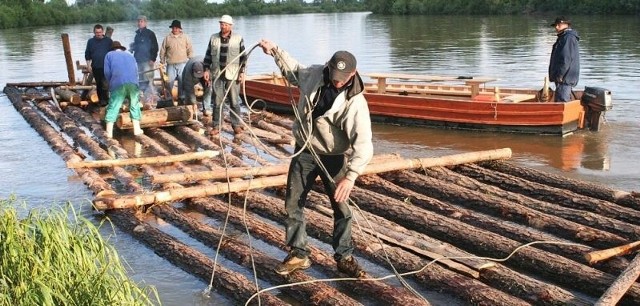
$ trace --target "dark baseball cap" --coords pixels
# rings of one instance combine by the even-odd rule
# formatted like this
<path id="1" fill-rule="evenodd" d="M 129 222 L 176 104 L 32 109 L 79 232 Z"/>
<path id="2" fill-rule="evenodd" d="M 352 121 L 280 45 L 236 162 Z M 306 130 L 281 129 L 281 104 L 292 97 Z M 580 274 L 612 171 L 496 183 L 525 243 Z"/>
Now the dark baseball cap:
<path id="1" fill-rule="evenodd" d="M 563 16 L 558 16 L 555 20 L 550 26 L 554 27 L 559 24 L 565 23 L 566 24 L 571 25 L 571 21 Z"/>
<path id="2" fill-rule="evenodd" d="M 348 81 L 351 75 L 356 69 L 357 62 L 354 55 L 347 51 L 337 51 L 331 58 L 329 62 L 331 80 L 334 80 L 344 82 Z"/>
<path id="3" fill-rule="evenodd" d="M 198 61 L 193 64 L 192 69 L 193 76 L 196 78 L 200 78 L 203 77 L 204 70 L 203 63 Z"/>

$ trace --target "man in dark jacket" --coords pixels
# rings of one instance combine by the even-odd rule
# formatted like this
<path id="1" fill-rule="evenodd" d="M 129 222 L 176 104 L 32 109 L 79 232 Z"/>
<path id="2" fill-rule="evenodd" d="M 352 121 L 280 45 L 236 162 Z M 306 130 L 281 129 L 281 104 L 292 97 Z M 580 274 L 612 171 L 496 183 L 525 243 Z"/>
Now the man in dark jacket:
<path id="1" fill-rule="evenodd" d="M 105 55 L 112 49 L 112 42 L 111 38 L 105 36 L 104 27 L 100 24 L 96 24 L 93 28 L 94 36 L 87 41 L 85 52 L 85 59 L 89 70 L 95 79 L 96 87 L 99 100 L 100 106 L 106 106 L 109 99 L 108 89 L 109 91 L 108 83 L 104 75 L 104 61 Z"/>
<path id="2" fill-rule="evenodd" d="M 555 93 L 555 102 L 566 102 L 575 99 L 572 95 L 572 88 L 578 84 L 580 66 L 579 47 L 578 43 L 580 38 L 577 32 L 571 28 L 571 23 L 566 17 L 558 17 L 551 26 L 555 27 L 557 34 L 557 39 L 553 46 L 549 66 L 549 77 L 550 81 L 554 82 L 556 86 Z"/>
<path id="3" fill-rule="evenodd" d="M 130 50 L 133 54 L 138 66 L 138 70 L 140 74 L 140 88 L 144 93 L 146 103 L 152 103 L 155 96 L 155 89 L 153 83 L 155 70 L 153 70 L 159 51 L 159 47 L 155 33 L 147 28 L 147 17 L 143 15 L 138 17 L 138 29 L 135 36 L 133 44 L 131 46 Z"/>

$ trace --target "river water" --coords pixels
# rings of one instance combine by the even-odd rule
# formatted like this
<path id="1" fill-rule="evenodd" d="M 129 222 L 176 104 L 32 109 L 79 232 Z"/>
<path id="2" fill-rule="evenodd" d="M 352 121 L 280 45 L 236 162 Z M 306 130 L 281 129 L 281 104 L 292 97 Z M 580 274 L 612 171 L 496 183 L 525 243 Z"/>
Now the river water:
<path id="1" fill-rule="evenodd" d="M 541 88 L 547 70 L 548 60 L 556 32 L 549 25 L 556 16 L 469 17 L 465 16 L 376 16 L 366 13 L 236 16 L 234 30 L 242 34 L 249 50 L 263 37 L 273 40 L 305 64 L 324 63 L 336 50 L 345 49 L 356 55 L 361 73 L 383 72 L 459 76 L 490 76 L 500 79 L 491 85 Z M 637 190 L 637 179 L 640 173 L 635 163 L 640 153 L 638 120 L 640 116 L 635 100 L 640 94 L 637 80 L 640 75 L 640 19 L 633 16 L 599 17 L 575 16 L 572 23 L 581 36 L 581 78 L 578 88 L 589 86 L 605 87 L 613 92 L 614 108 L 606 114 L 607 123 L 600 132 L 580 132 L 566 137 L 523 135 L 431 129 L 422 127 L 373 126 L 377 153 L 398 153 L 406 157 L 425 157 L 480 150 L 510 147 L 514 154 L 512 160 L 519 164 L 628 191 Z M 12 107 L 6 96 L 0 95 L 0 176 L 0 199 L 13 195 L 29 204 L 27 208 L 47 206 L 68 201 L 78 204 L 89 203 L 92 194 L 74 174 Z M 64 81 L 68 79 L 60 35 L 68 32 L 71 42 L 73 60 L 83 62 L 86 40 L 92 37 L 92 24 L 0 30 L 0 87 L 10 82 Z M 134 240 L 117 230 L 107 233 L 131 268 L 133 279 L 156 286 L 165 305 L 211 304 L 198 296 L 206 284 L 167 263 Z M 217 17 L 202 19 L 182 20 L 184 32 L 191 35 L 197 55 L 204 55 L 209 36 L 218 29 Z M 249 55 L 248 74 L 271 72 L 276 68 L 271 59 L 257 49 Z M 136 21 L 106 24 L 115 28 L 114 38 L 126 46 L 133 42 Z M 149 28 L 155 31 L 159 41 L 168 33 L 171 20 L 149 20 Z"/>

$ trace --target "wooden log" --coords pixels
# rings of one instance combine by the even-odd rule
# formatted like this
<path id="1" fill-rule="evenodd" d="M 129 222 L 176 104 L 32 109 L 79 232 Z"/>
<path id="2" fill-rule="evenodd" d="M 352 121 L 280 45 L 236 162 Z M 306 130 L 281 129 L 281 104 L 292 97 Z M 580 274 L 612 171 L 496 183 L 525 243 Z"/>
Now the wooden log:
<path id="1" fill-rule="evenodd" d="M 446 156 L 431 158 L 426 158 L 406 159 L 394 161 L 385 164 L 371 165 L 367 167 L 367 174 L 400 170 L 424 168 L 436 166 L 444 166 L 476 162 L 482 160 L 503 159 L 507 159 L 511 157 L 512 152 L 510 148 L 499 149 L 455 154 Z"/>
<path id="2" fill-rule="evenodd" d="M 518 204 L 552 215 L 559 217 L 593 228 L 602 230 L 627 238 L 636 239 L 640 239 L 640 226 L 635 225 L 596 214 L 596 213 L 565 207 L 551 203 L 535 199 L 516 193 L 503 190 L 498 187 L 484 184 L 472 178 L 465 176 L 442 167 L 434 167 L 421 170 L 428 176 L 488 195 L 496 196 L 506 201 Z M 627 266 L 629 262 L 625 261 L 620 269 L 617 270 L 616 274 Z"/>
<path id="3" fill-rule="evenodd" d="M 569 177 L 541 171 L 533 168 L 515 165 L 511 163 L 503 161 L 484 161 L 477 164 L 485 168 L 511 175 L 542 184 L 551 186 L 607 201 L 616 203 L 636 209 L 640 209 L 640 201 L 631 199 L 630 192 L 614 189 L 598 184 L 573 179 Z"/>
<path id="4" fill-rule="evenodd" d="M 461 263 L 479 271 L 479 278 L 487 284 L 537 305 L 555 305 L 560 304 L 583 305 L 589 305 L 593 303 L 570 292 L 552 284 L 546 283 L 510 269 L 501 264 L 486 260 L 459 249 L 447 243 L 440 241 L 418 232 L 409 230 L 381 217 L 359 210 L 355 215 L 364 214 L 377 231 L 390 235 L 397 231 L 402 231 L 411 237 L 404 240 L 406 245 L 408 239 L 410 244 L 415 245 L 419 240 L 420 244 L 428 241 L 426 248 L 445 255 L 453 260 Z M 329 207 L 328 199 L 324 194 L 319 204 L 318 193 L 311 191 L 308 201 L 315 210 L 319 206 Z M 421 254 L 410 249 L 410 253 Z M 423 244 L 419 249 L 426 249 Z M 362 229 L 361 225 L 358 229 Z M 452 270 L 456 271 L 447 265 Z"/>
<path id="5" fill-rule="evenodd" d="M 478 267 L 466 265 L 449 259 L 444 255 L 434 252 L 415 247 L 409 244 L 406 244 L 397 239 L 385 234 L 388 231 L 381 232 L 379 228 L 372 229 L 364 227 L 360 227 L 361 230 L 366 233 L 378 238 L 384 242 L 415 253 L 431 260 L 437 260 L 437 262 L 456 272 L 478 279 L 480 276 L 480 270 L 483 269 L 490 268 L 496 264 L 489 262 L 484 266 Z M 329 217 L 333 216 L 333 211 L 329 208 L 322 206 L 314 206 L 313 208 L 317 210 L 321 213 Z M 354 217 L 362 222 L 366 222 L 358 213 L 354 213 Z"/>
<path id="6" fill-rule="evenodd" d="M 48 103 L 40 103 L 37 105 L 41 112 L 51 120 L 59 125 L 62 131 L 70 137 L 83 148 L 89 152 L 94 158 L 101 159 L 112 159 L 112 157 L 94 140 L 75 124 L 75 121 Z M 131 174 L 121 167 L 112 167 L 112 173 L 123 186 L 128 190 L 134 192 L 142 192 L 143 188 L 139 185 Z"/>
<path id="7" fill-rule="evenodd" d="M 223 233 L 215 228 L 178 212 L 173 207 L 167 206 L 156 206 L 152 208 L 153 212 L 159 216 L 206 245 L 219 251 L 221 255 L 246 268 L 251 269 L 259 277 L 272 283 L 302 283 L 296 286 L 280 288 L 304 304 L 319 305 L 359 305 L 360 303 L 322 282 L 314 282 L 315 279 L 303 272 L 293 273 L 286 276 L 282 276 L 274 272 L 280 261 L 270 257 L 256 249 L 237 239 L 223 239 Z M 225 241 L 220 244 L 220 240 Z"/>
<path id="8" fill-rule="evenodd" d="M 77 85 L 71 86 L 67 85 L 63 85 L 61 86 L 57 86 L 61 89 L 70 90 L 88 90 L 92 91 L 96 89 L 95 85 Z"/>
<path id="9" fill-rule="evenodd" d="M 174 201 L 194 197 L 210 196 L 225 193 L 243 191 L 251 189 L 271 187 L 284 185 L 286 182 L 286 175 L 273 176 L 275 177 L 258 178 L 248 181 L 243 181 L 233 182 L 227 185 L 218 184 L 210 186 L 198 187 L 188 187 L 180 190 L 170 191 L 163 191 L 151 193 L 127 195 L 115 198 L 98 198 L 93 201 L 94 205 L 99 209 L 105 209 L 128 208 L 138 206 Z M 364 174 L 368 174 L 401 169 L 425 167 L 439 165 L 449 165 L 455 162 L 466 162 L 494 158 L 505 158 L 511 155 L 511 149 L 502 149 L 459 154 L 435 158 L 427 158 L 396 160 L 389 161 L 388 163 L 371 165 L 366 168 Z"/>
<path id="10" fill-rule="evenodd" d="M 612 257 L 625 255 L 640 249 L 640 241 L 636 241 L 631 243 L 616 247 L 603 250 L 589 252 L 589 253 L 585 254 L 585 259 L 591 264 L 604 260 L 608 259 Z"/>
<path id="11" fill-rule="evenodd" d="M 279 228 L 268 222 L 263 221 L 252 214 L 215 198 L 194 198 L 189 203 L 189 208 L 193 208 L 213 218 L 227 219 L 233 224 L 250 232 L 252 237 L 258 238 L 283 250 L 287 248 L 283 238 L 284 236 L 283 228 Z M 428 305 L 428 302 L 418 298 L 403 288 L 396 288 L 379 281 L 353 282 L 341 282 L 341 286 L 345 286 L 350 290 L 356 292 L 361 296 L 375 296 L 379 303 L 386 305 Z M 314 268 L 319 269 L 330 277 L 339 278 L 344 277 L 335 270 L 335 262 L 330 254 L 317 247 L 310 245 L 309 247 L 311 252 L 309 256 L 314 264 Z"/>
<path id="12" fill-rule="evenodd" d="M 285 185 L 286 181 L 286 175 L 282 175 L 264 178 L 259 178 L 251 180 L 245 180 L 226 183 L 219 183 L 207 186 L 188 187 L 183 189 L 134 194 L 117 197 L 106 197 L 94 199 L 93 203 L 97 209 L 102 210 L 124 208 L 128 208 L 156 203 L 163 203 L 195 197 L 202 197 L 216 195 L 225 193 L 245 191 L 258 188 L 262 188 Z"/>
<path id="13" fill-rule="evenodd" d="M 547 214 L 531 208 L 508 201 L 496 196 L 485 194 L 481 192 L 464 188 L 426 176 L 407 171 L 380 174 L 382 177 L 406 188 L 421 193 L 429 194 L 430 197 L 480 212 L 502 217 L 506 220 L 520 224 L 525 224 L 531 227 L 548 232 L 561 237 L 598 247 L 609 247 L 627 242 L 626 238 L 600 230 L 588 227 L 556 216 L 551 213 Z M 488 222 L 503 226 L 508 226 L 499 222 Z M 424 207 L 434 207 L 429 204 Z M 468 215 L 468 211 L 462 215 Z"/>
<path id="14" fill-rule="evenodd" d="M 99 102 L 99 98 L 97 92 L 98 91 L 94 88 L 91 88 L 87 94 L 87 98 L 89 102 L 93 103 L 97 103 Z"/>
<path id="15" fill-rule="evenodd" d="M 456 201 L 440 200 L 434 199 L 416 191 L 421 185 L 412 178 L 406 178 L 402 176 L 387 181 L 375 176 L 364 176 L 357 182 L 358 186 L 398 199 L 402 199 L 411 205 L 435 212 L 461 221 L 473 226 L 482 228 L 520 242 L 524 244 L 533 241 L 558 241 L 566 244 L 541 244 L 534 247 L 561 255 L 583 263 L 584 254 L 595 249 L 591 247 L 574 244 L 567 240 L 551 234 L 509 222 L 502 219 L 484 214 L 478 209 L 472 210 L 476 205 L 470 204 L 469 210 L 449 203 Z M 606 272 L 618 273 L 624 269 L 626 262 L 622 260 L 614 264 L 599 268 Z M 540 221 L 529 221 L 537 226 L 547 223 Z M 512 215 L 508 210 L 500 215 L 507 216 Z M 420 190 L 426 194 L 431 194 L 430 190 Z M 531 220 L 537 220 L 536 216 L 531 216 Z M 482 203 L 476 206 L 484 206 Z M 397 184 L 402 181 L 401 185 Z"/>
<path id="16" fill-rule="evenodd" d="M 468 253 L 450 244 L 435 239 L 426 235 L 408 229 L 398 224 L 365 211 L 360 210 L 354 213 L 354 219 L 361 223 L 368 220 L 374 232 L 381 233 L 388 237 L 389 242 L 394 241 L 398 242 L 392 244 L 417 254 L 424 255 L 432 259 L 434 258 L 425 254 L 440 254 L 440 256 L 445 256 L 456 262 L 469 267 L 475 271 L 480 271 L 496 265 L 494 262 L 475 257 L 470 253 Z M 330 213 L 330 204 L 327 196 L 314 191 L 308 194 L 307 202 L 312 210 L 316 210 L 327 216 L 333 216 Z M 477 273 L 459 270 L 475 278 Z M 370 230 L 365 229 L 361 229 L 366 232 Z M 441 261 L 444 265 L 448 265 Z"/>
<path id="17" fill-rule="evenodd" d="M 197 132 L 191 128 L 186 126 L 178 126 L 174 128 L 178 133 L 188 141 L 198 147 L 208 150 L 223 150 L 220 146 L 212 141 L 207 137 L 205 137 Z M 246 166 L 243 160 L 233 155 L 225 155 L 226 163 L 234 167 L 239 166 Z"/>
<path id="18" fill-rule="evenodd" d="M 467 302 L 479 305 L 528 305 L 529 303 L 491 287 L 476 280 L 459 274 L 444 268 L 438 264 L 429 265 L 427 269 L 423 269 L 428 262 L 416 255 L 388 245 L 382 250 L 377 243 L 372 243 L 374 237 L 355 230 L 351 234 L 357 251 L 368 259 L 381 265 L 387 266 L 391 264 L 400 271 L 420 271 L 411 276 L 424 287 L 431 290 L 443 291 Z M 247 209 L 274 220 L 286 220 L 284 208 L 282 204 L 283 200 L 256 193 L 248 193 L 246 201 Z M 305 211 L 305 217 L 307 221 L 306 229 L 310 236 L 330 244 L 332 239 L 333 220 L 314 211 Z M 236 203 L 240 205 L 245 203 Z"/>
<path id="19" fill-rule="evenodd" d="M 202 159 L 211 158 L 219 155 L 219 151 L 211 151 L 208 150 L 204 151 L 171 155 L 167 156 L 147 157 L 112 160 L 100 160 L 76 162 L 72 163 L 67 163 L 67 168 L 94 168 L 118 166 L 134 165 L 147 164 L 168 163 Z"/>
<path id="20" fill-rule="evenodd" d="M 151 177 L 151 181 L 154 183 L 179 182 L 193 182 L 201 180 L 219 180 L 229 178 L 238 178 L 280 175 L 284 174 L 288 171 L 289 165 L 287 164 L 279 164 L 279 165 L 256 167 L 228 168 L 222 171 L 218 170 L 214 171 L 203 171 L 187 173 L 159 174 Z"/>
<path id="21" fill-rule="evenodd" d="M 627 269 L 617 278 L 607 290 L 594 305 L 597 306 L 612 306 L 616 305 L 627 291 L 636 281 L 640 275 L 640 255 L 636 255 L 636 256 L 631 262 Z"/>
<path id="22" fill-rule="evenodd" d="M 626 207 L 621 206 L 610 202 L 582 195 L 576 193 L 530 181 L 512 176 L 485 170 L 481 167 L 472 165 L 459 165 L 452 167 L 452 170 L 490 185 L 498 186 L 502 189 L 531 197 L 543 201 L 581 210 L 592 212 L 615 219 L 637 225 L 640 225 L 640 211 Z M 633 240 L 639 240 L 637 237 Z"/>
<path id="23" fill-rule="evenodd" d="M 142 111 L 142 116 L 140 122 L 141 127 L 156 127 L 165 126 L 169 124 L 177 122 L 182 123 L 187 123 L 192 117 L 191 109 L 186 106 L 179 106 L 175 107 L 171 107 L 156 109 Z M 116 126 L 121 129 L 131 129 L 133 126 L 129 113 L 120 113 L 116 121 Z"/>
<path id="24" fill-rule="evenodd" d="M 19 91 L 14 87 L 5 87 L 4 91 L 16 109 L 25 119 L 47 142 L 55 153 L 61 156 L 63 160 L 73 162 L 83 160 L 57 130 L 56 130 L 43 118 L 36 111 L 30 104 L 21 99 Z M 105 190 L 110 190 L 111 186 L 101 178 L 99 174 L 93 171 L 86 169 L 79 169 L 75 172 L 81 177 L 83 181 L 94 194 L 98 194 Z"/>
<path id="25" fill-rule="evenodd" d="M 73 91 L 57 88 L 53 89 L 58 96 L 59 96 L 61 101 L 65 101 L 70 103 L 74 105 L 80 105 L 81 101 L 81 98 L 79 94 Z"/>
<path id="26" fill-rule="evenodd" d="M 219 265 L 215 266 L 216 273 L 212 274 L 214 267 L 214 262 L 207 256 L 150 225 L 143 222 L 131 213 L 126 211 L 114 211 L 109 214 L 110 220 L 119 227 L 143 243 L 157 254 L 178 267 L 194 275 L 208 284 L 213 274 L 214 276 L 213 286 L 217 290 L 219 290 L 239 303 L 242 304 L 252 296 L 256 292 L 255 284 L 240 273 L 238 273 Z M 269 292 L 266 292 L 260 295 L 261 301 L 268 305 L 291 305 L 284 302 Z"/>
<path id="27" fill-rule="evenodd" d="M 4 86 L 9 87 L 14 87 L 19 88 L 28 87 L 32 88 L 45 87 L 57 87 L 62 86 L 69 85 L 68 82 L 60 82 L 54 81 L 52 82 L 22 82 L 8 83 Z"/>
<path id="28" fill-rule="evenodd" d="M 446 165 L 450 165 L 455 162 L 468 162 L 468 160 L 481 160 L 485 158 L 502 158 L 507 155 L 510 156 L 510 149 L 501 149 L 503 150 L 482 151 L 470 153 L 459 154 L 440 157 L 409 159 L 393 158 L 380 163 L 370 162 L 367 166 L 363 174 L 370 174 L 388 171 L 407 169 L 414 169 L 427 166 Z M 186 174 L 163 174 L 152 177 L 152 181 L 157 183 L 170 182 L 186 182 L 207 179 L 220 179 L 228 177 L 233 178 L 285 174 L 288 170 L 288 165 L 263 166 L 259 169 L 252 167 L 229 169 L 224 173 L 217 171 L 211 171 L 197 172 Z"/>
<path id="29" fill-rule="evenodd" d="M 353 199 L 364 209 L 396 222 L 403 224 L 408 228 L 415 230 L 465 249 L 466 251 L 484 256 L 503 258 L 511 254 L 521 243 L 494 233 L 430 212 L 413 208 L 397 200 L 381 195 L 369 192 L 364 192 L 359 188 L 355 188 L 352 192 Z M 530 273 L 535 273 L 537 276 L 553 280 L 553 282 L 579 290 L 588 295 L 597 294 L 604 291 L 613 280 L 612 276 L 590 267 L 576 262 L 555 254 L 533 248 L 522 248 L 504 264 L 526 270 Z M 625 303 L 640 303 L 640 286 L 634 285 L 627 295 Z"/>
<path id="30" fill-rule="evenodd" d="M 71 53 L 72 51 L 70 46 L 69 35 L 66 33 L 62 33 L 61 36 L 66 64 L 68 74 L 69 84 L 70 85 L 76 85 L 75 74 L 73 67 L 73 62 Z"/>

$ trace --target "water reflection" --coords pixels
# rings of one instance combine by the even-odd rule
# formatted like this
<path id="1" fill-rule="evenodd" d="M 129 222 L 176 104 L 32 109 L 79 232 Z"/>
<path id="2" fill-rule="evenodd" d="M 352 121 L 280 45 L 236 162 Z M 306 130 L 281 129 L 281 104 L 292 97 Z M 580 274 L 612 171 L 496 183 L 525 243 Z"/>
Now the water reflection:
<path id="1" fill-rule="evenodd" d="M 483 133 L 468 131 L 461 131 L 380 125 L 375 125 L 374 132 L 377 153 L 398 153 L 402 156 L 417 157 L 426 157 L 473 151 L 497 149 L 508 147 L 512 149 L 513 155 L 512 159 L 531 164 L 547 164 L 564 171 L 576 170 L 582 167 L 588 169 L 600 171 L 606 171 L 610 169 L 610 159 L 606 139 L 594 133 L 581 133 L 560 137 L 495 133 Z"/>

